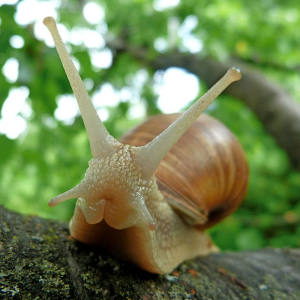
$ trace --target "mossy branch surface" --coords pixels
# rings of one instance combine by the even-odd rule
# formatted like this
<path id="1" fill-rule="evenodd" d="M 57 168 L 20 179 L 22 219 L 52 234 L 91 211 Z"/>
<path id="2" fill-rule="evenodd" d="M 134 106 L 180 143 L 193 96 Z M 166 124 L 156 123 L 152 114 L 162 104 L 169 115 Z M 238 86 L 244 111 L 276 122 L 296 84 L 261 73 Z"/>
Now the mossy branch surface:
<path id="1" fill-rule="evenodd" d="M 35 216 L 24 216 L 0 207 L 0 299 L 146 299 L 249 299 L 286 299 L 293 300 L 300 299 L 300 249 L 267 249 L 235 253 L 229 252 L 194 259 L 181 264 L 172 274 L 164 275 L 153 275 L 136 268 L 128 263 L 122 262 L 96 249 L 77 242 L 69 236 L 67 223 L 42 219 Z"/>

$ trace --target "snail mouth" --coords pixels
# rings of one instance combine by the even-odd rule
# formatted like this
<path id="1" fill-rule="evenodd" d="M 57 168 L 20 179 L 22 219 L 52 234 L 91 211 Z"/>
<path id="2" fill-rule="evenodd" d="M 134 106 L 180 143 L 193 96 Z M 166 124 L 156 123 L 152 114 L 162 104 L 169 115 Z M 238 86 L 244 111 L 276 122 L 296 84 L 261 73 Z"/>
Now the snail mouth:
<path id="1" fill-rule="evenodd" d="M 83 198 L 79 198 L 77 202 L 77 204 L 80 208 L 82 212 L 85 217 L 87 223 L 91 224 L 95 224 L 100 222 L 103 220 L 104 216 L 105 208 L 108 200 L 102 199 L 98 201 L 93 201 L 93 203 L 90 203 Z"/>
<path id="2" fill-rule="evenodd" d="M 143 200 L 143 198 L 139 203 L 135 203 L 135 206 L 133 206 L 131 201 L 126 196 L 121 198 L 119 197 L 103 197 L 103 194 L 99 200 L 91 199 L 88 200 L 82 197 L 78 198 L 76 205 L 81 211 L 84 216 L 87 223 L 92 225 L 99 223 L 104 220 L 109 227 L 120 230 L 139 225 L 142 226 L 147 226 L 149 230 L 156 230 L 156 225 Z"/>
<path id="3" fill-rule="evenodd" d="M 112 199 L 109 197 L 101 197 L 100 200 L 95 200 L 91 201 L 91 199 L 88 200 L 82 197 L 78 199 L 76 204 L 82 212 L 88 224 L 95 224 L 99 223 L 104 220 L 111 227 L 115 229 L 123 229 L 129 227 L 128 224 L 126 224 L 132 208 L 126 200 L 121 203 L 114 198 Z M 122 210 L 118 209 L 120 204 L 122 204 Z"/>

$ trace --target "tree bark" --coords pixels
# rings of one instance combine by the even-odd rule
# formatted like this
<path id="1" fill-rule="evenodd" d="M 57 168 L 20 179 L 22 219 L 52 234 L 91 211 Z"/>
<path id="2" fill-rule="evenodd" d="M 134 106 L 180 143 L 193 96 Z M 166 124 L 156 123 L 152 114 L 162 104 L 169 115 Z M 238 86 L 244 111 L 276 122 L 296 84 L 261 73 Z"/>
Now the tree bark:
<path id="1" fill-rule="evenodd" d="M 182 264 L 172 274 L 162 275 L 149 274 L 135 267 L 128 263 L 122 262 L 97 249 L 82 244 L 73 240 L 69 235 L 67 224 L 58 221 L 46 220 L 33 216 L 25 216 L 0 208 L 0 299 L 139 299 L 247 299 L 286 299 L 293 300 L 300 299 L 300 250 L 292 249 L 266 249 L 236 253 L 230 252 L 195 258 Z"/>
<path id="2" fill-rule="evenodd" d="M 300 157 L 299 153 L 300 145 L 300 105 L 284 89 L 268 79 L 260 73 L 251 69 L 250 67 L 238 60 L 233 60 L 223 63 L 217 61 L 211 58 L 187 53 L 182 53 L 176 52 L 163 54 L 159 54 L 154 58 L 149 57 L 148 53 L 145 49 L 132 47 L 123 40 L 117 39 L 111 41 L 107 41 L 108 46 L 114 49 L 116 53 L 125 51 L 131 56 L 141 61 L 149 67 L 155 70 L 166 69 L 173 66 L 183 68 L 194 74 L 206 83 L 210 87 L 220 79 L 228 69 L 234 66 L 240 68 L 242 72 L 242 79 L 227 88 L 226 93 L 244 102 L 248 107 L 252 109 L 267 131 L 272 135 L 279 146 L 287 153 L 294 168 L 300 171 Z M 246 131 L 248 124 L 244 124 Z"/>

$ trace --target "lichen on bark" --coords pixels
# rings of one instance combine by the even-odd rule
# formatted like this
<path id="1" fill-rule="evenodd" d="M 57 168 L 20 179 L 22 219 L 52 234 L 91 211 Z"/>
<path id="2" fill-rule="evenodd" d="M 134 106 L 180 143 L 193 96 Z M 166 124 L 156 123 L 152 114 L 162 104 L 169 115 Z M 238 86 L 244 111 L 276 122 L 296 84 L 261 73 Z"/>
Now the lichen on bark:
<path id="1" fill-rule="evenodd" d="M 164 275 L 156 275 L 145 272 L 128 263 L 120 261 L 97 249 L 77 242 L 70 237 L 67 224 L 58 221 L 46 220 L 33 216 L 25 216 L 0 208 L 0 299 L 7 299 L 154 299 L 262 299 L 300 299 L 300 249 L 266 249 L 254 251 L 235 253 L 222 253 L 205 257 L 201 257 L 185 262 L 170 274 Z"/>

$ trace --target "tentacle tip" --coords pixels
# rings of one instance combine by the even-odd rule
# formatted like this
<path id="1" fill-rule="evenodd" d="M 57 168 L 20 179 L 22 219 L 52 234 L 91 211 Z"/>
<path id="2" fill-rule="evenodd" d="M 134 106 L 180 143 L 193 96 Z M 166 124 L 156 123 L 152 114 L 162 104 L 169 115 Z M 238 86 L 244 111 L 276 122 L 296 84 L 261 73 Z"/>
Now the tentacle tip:
<path id="1" fill-rule="evenodd" d="M 45 18 L 44 19 L 43 21 L 44 25 L 48 28 L 52 28 L 50 27 L 56 26 L 56 22 L 54 18 L 50 16 L 49 16 Z"/>
<path id="2" fill-rule="evenodd" d="M 233 82 L 238 81 L 242 78 L 242 75 L 240 69 L 238 68 L 232 67 L 234 68 L 232 68 L 228 70 L 228 74 L 232 80 Z"/>
<path id="3" fill-rule="evenodd" d="M 55 198 L 53 198 L 49 200 L 48 205 L 49 207 L 53 207 L 57 205 L 58 204 L 55 200 Z"/>

